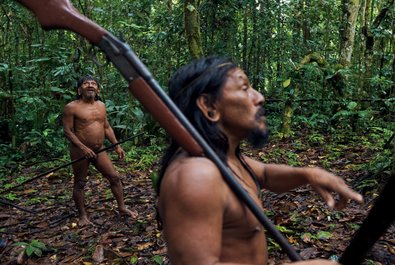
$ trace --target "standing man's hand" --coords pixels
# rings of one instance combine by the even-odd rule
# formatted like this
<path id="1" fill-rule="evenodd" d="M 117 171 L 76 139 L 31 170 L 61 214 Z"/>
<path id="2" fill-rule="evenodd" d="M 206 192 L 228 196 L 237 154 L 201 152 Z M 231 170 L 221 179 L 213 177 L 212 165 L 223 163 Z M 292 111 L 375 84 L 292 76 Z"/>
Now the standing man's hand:
<path id="1" fill-rule="evenodd" d="M 118 155 L 119 159 L 123 160 L 125 156 L 125 152 L 121 147 L 120 145 L 117 145 L 115 149 L 115 150 Z"/>
<path id="2" fill-rule="evenodd" d="M 81 149 L 85 157 L 85 158 L 89 159 L 93 159 L 96 158 L 96 153 L 91 149 L 85 146 L 83 146 L 79 149 Z"/>

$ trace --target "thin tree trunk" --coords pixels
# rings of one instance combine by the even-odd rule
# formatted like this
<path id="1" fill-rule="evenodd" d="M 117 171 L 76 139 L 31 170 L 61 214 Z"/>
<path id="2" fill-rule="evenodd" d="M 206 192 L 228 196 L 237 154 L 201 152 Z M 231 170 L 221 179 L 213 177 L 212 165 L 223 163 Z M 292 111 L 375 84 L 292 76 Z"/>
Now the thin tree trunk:
<path id="1" fill-rule="evenodd" d="M 172 71 L 173 67 L 173 60 L 171 60 L 172 56 L 176 57 L 175 53 L 173 56 L 173 52 L 169 52 L 168 54 L 167 63 L 167 71 L 170 72 Z M 167 8 L 169 16 L 170 15 L 171 15 L 173 11 L 173 5 L 172 0 L 168 0 L 166 3 Z M 170 31 L 168 31 L 169 36 L 170 37 L 166 39 L 167 46 L 168 44 L 169 48 L 171 44 L 171 40 L 173 39 L 173 33 Z"/>
<path id="2" fill-rule="evenodd" d="M 302 23 L 303 17 L 302 19 L 303 7 L 303 0 L 300 0 L 296 3 L 294 4 L 298 6 L 298 7 L 293 17 L 292 29 L 293 31 L 292 37 L 294 45 L 298 47 L 301 47 L 301 37 Z M 293 61 L 297 61 L 298 60 L 300 55 L 299 53 L 296 49 L 292 49 L 292 53 L 291 57 Z"/>
<path id="3" fill-rule="evenodd" d="M 395 19 L 393 18 L 392 21 L 392 48 L 393 54 L 392 71 L 392 87 L 388 94 L 393 98 L 395 97 Z M 395 16 L 395 12 L 393 12 L 393 17 L 394 17 Z M 395 157 L 395 154 L 394 155 Z"/>
<path id="4" fill-rule="evenodd" d="M 365 11 L 365 24 L 363 29 L 363 33 L 366 39 L 365 44 L 365 71 L 363 87 L 363 92 L 370 95 L 370 83 L 369 81 L 372 76 L 373 59 L 374 41 L 374 36 L 372 32 L 379 27 L 382 21 L 383 21 L 391 7 L 393 6 L 395 0 L 388 0 L 386 5 L 382 9 L 377 16 L 373 22 L 371 27 L 369 27 L 369 22 L 370 18 L 367 11 Z M 366 10 L 370 9 L 369 8 L 368 4 L 370 4 L 370 0 L 367 0 Z"/>
<path id="5" fill-rule="evenodd" d="M 355 29 L 358 15 L 360 7 L 360 0 L 342 0 L 342 19 L 340 29 L 340 34 L 341 38 L 340 45 L 340 64 L 346 67 L 350 65 L 353 50 L 355 34 Z"/>
<path id="6" fill-rule="evenodd" d="M 302 21 L 303 39 L 304 47 L 308 48 L 309 50 L 309 44 L 308 42 L 311 38 L 311 32 L 309 22 L 307 18 L 308 8 L 308 6 L 306 6 L 306 1 L 304 0 L 302 2 L 302 15 L 303 23 Z M 309 1 L 308 3 L 310 3 Z"/>
<path id="7" fill-rule="evenodd" d="M 201 42 L 200 25 L 198 10 L 198 4 L 196 0 L 186 0 L 184 6 L 184 15 L 185 31 L 188 43 L 189 50 L 192 58 L 199 58 L 203 56 L 203 50 Z"/>
<path id="8" fill-rule="evenodd" d="M 246 71 L 248 72 L 247 57 L 248 36 L 248 23 L 249 9 L 249 5 L 248 3 L 244 3 L 246 4 L 245 8 L 245 12 L 243 18 L 243 37 L 242 56 L 242 68 Z"/>
<path id="9" fill-rule="evenodd" d="M 282 137 L 280 138 L 285 139 L 290 137 L 292 133 L 291 129 L 291 125 L 293 113 L 293 109 L 292 102 L 291 100 L 287 100 L 285 103 L 284 109 L 282 117 L 282 127 L 281 129 Z"/>

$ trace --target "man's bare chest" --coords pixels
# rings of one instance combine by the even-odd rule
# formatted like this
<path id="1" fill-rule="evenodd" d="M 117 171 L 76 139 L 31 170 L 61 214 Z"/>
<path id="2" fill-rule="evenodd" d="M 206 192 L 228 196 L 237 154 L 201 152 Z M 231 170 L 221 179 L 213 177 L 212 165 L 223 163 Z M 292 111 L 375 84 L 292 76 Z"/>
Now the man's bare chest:
<path id="1" fill-rule="evenodd" d="M 98 122 L 100 123 L 105 121 L 105 111 L 100 108 L 93 106 L 88 106 L 90 107 L 86 107 L 82 110 L 78 112 L 75 116 L 75 121 L 79 123 L 91 123 Z"/>
<path id="2" fill-rule="evenodd" d="M 224 213 L 223 220 L 223 232 L 237 238 L 244 238 L 253 237 L 258 231 L 258 233 L 262 231 L 262 226 L 255 216 L 241 200 L 232 192 L 228 195 L 228 201 L 227 206 Z M 246 190 L 250 195 L 253 200 L 256 201 L 257 205 L 261 206 L 261 202 L 257 193 L 253 188 L 246 188 Z"/>

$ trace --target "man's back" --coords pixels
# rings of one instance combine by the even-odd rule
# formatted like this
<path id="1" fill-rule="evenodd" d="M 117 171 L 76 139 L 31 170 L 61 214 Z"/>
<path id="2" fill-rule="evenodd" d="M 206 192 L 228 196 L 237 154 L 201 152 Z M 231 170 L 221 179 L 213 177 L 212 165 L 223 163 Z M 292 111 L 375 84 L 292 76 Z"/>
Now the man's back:
<path id="1" fill-rule="evenodd" d="M 161 192 L 159 198 L 159 209 L 164 226 L 165 234 L 169 248 L 169 254 L 173 264 L 211 264 L 215 262 L 233 262 L 255 264 L 266 264 L 267 257 L 266 250 L 266 241 L 264 231 L 262 227 L 255 217 L 227 186 L 215 165 L 208 158 L 198 157 L 189 157 L 182 155 L 176 158 L 168 167 L 161 183 Z M 241 183 L 255 200 L 259 201 L 255 184 L 246 171 L 233 168 L 241 179 Z"/>

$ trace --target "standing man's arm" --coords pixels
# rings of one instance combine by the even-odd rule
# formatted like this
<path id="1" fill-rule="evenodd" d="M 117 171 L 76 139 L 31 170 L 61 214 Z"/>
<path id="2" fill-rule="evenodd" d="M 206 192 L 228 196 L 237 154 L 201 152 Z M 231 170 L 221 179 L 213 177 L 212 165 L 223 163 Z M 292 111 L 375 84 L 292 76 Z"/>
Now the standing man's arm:
<path id="1" fill-rule="evenodd" d="M 106 117 L 104 127 L 105 131 L 105 135 L 108 140 L 113 144 L 115 144 L 118 142 L 116 138 L 115 134 L 107 119 Z M 124 159 L 125 155 L 125 153 L 124 151 L 119 144 L 117 146 L 116 144 L 115 150 L 118 155 L 119 159 Z"/>
<path id="2" fill-rule="evenodd" d="M 96 156 L 95 152 L 82 143 L 75 133 L 74 126 L 74 115 L 72 106 L 69 104 L 67 104 L 64 109 L 63 114 L 63 119 L 62 117 L 64 133 L 65 135 L 72 144 L 81 150 L 86 158 L 95 158 Z"/>

